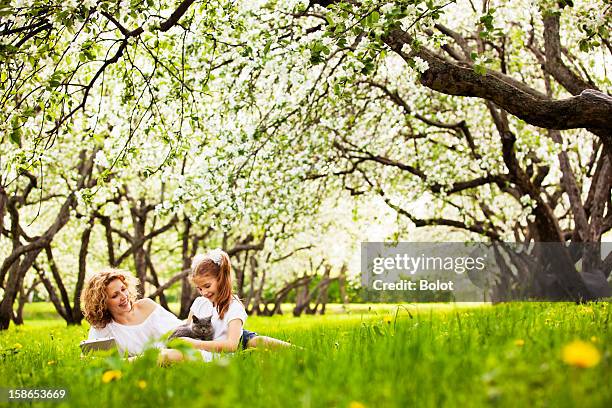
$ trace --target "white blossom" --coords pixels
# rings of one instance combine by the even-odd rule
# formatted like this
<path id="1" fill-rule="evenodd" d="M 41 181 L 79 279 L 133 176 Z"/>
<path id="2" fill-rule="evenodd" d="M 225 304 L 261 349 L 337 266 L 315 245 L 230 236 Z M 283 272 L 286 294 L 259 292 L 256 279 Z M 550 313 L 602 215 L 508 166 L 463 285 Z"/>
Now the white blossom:
<path id="1" fill-rule="evenodd" d="M 429 69 L 429 65 L 427 61 L 424 60 L 417 56 L 413 57 L 415 68 L 418 72 L 423 73 Z"/>
<path id="2" fill-rule="evenodd" d="M 110 165 L 105 153 L 101 150 L 96 153 L 94 160 L 94 163 L 99 166 L 104 168 L 108 168 Z"/>

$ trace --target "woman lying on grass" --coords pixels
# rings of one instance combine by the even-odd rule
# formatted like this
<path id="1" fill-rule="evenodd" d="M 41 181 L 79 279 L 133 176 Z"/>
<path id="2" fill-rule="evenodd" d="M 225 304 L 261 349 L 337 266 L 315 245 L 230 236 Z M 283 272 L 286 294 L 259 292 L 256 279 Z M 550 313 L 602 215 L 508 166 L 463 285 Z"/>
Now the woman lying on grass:
<path id="1" fill-rule="evenodd" d="M 121 353 L 127 353 L 131 357 L 142 354 L 147 347 L 160 348 L 160 361 L 175 361 L 183 359 L 183 355 L 180 351 L 166 348 L 159 339 L 182 324 L 181 320 L 149 298 L 135 300 L 136 279 L 127 272 L 112 269 L 95 274 L 89 279 L 82 293 L 81 298 L 85 318 L 91 325 L 88 340 L 110 337 L 114 338 Z M 266 347 L 285 346 L 290 344 L 272 338 L 258 335 L 243 329 L 247 316 L 242 304 L 231 292 L 231 267 L 228 255 L 219 249 L 204 256 L 196 256 L 192 264 L 191 278 L 201 295 L 193 302 L 188 321 L 195 315 L 200 318 L 212 316 L 211 321 L 214 333 L 212 342 L 183 338 L 199 349 L 205 362 L 211 360 L 213 351 L 233 352 L 241 348 L 262 346 Z"/>

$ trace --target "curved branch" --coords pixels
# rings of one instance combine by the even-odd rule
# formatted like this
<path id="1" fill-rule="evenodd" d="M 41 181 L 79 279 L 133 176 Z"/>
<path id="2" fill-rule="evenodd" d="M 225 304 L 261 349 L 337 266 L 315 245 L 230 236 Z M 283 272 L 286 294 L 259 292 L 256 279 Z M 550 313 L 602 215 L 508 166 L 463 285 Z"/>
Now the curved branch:
<path id="1" fill-rule="evenodd" d="M 130 247 L 122 254 L 116 259 L 116 265 L 121 265 L 125 260 L 129 256 L 144 245 L 144 243 L 162 234 L 174 226 L 178 221 L 178 217 L 174 216 L 168 224 L 155 230 L 150 232 L 141 238 L 137 240 L 133 240 Z"/>
<path id="2" fill-rule="evenodd" d="M 52 129 L 47 132 L 48 134 L 52 134 L 58 130 L 63 124 L 77 112 L 81 109 L 84 109 L 90 92 L 98 78 L 103 74 L 107 67 L 117 62 L 122 55 L 128 44 L 127 39 L 121 40 L 121 44 L 118 49 L 114 56 L 107 60 L 105 60 L 103 64 L 98 70 L 92 79 L 86 87 L 85 85 L 83 97 L 80 103 L 66 115 L 60 119 Z"/>
<path id="3" fill-rule="evenodd" d="M 562 60 L 560 38 L 559 34 L 560 24 L 560 18 L 559 13 L 547 13 L 544 17 L 545 64 L 544 69 L 551 75 L 568 91 L 573 95 L 577 95 L 586 89 L 598 89 L 589 84 L 567 67 Z"/>
<path id="4" fill-rule="evenodd" d="M 478 74 L 474 70 L 440 58 L 424 47 L 407 54 L 401 50 L 404 45 L 412 43 L 412 36 L 400 29 L 394 29 L 382 40 L 405 60 L 418 56 L 429 63 L 429 68 L 421 76 L 420 83 L 429 88 L 450 95 L 476 97 L 488 100 L 512 114 L 532 125 L 550 129 L 564 129 L 583 128 L 606 129 L 612 128 L 612 97 L 592 89 L 583 90 L 580 95 L 561 100 L 550 100 L 539 92 L 503 74 L 490 71 L 483 75 Z"/>
<path id="5" fill-rule="evenodd" d="M 176 9 L 169 18 L 159 24 L 159 30 L 163 32 L 170 30 L 173 26 L 177 25 L 180 19 L 195 1 L 196 0 L 184 0 Z M 144 33 L 144 27 L 139 27 L 130 31 L 125 27 L 115 18 L 109 13 L 102 10 L 101 14 L 114 24 L 126 38 L 136 37 Z"/>
<path id="6" fill-rule="evenodd" d="M 461 229 L 482 235 L 484 235 L 494 240 L 499 241 L 501 240 L 501 236 L 496 232 L 490 229 L 485 228 L 484 224 L 479 222 L 472 225 L 468 225 L 463 222 L 455 220 L 443 218 L 437 218 L 421 219 L 416 217 L 404 209 L 392 203 L 389 199 L 384 196 L 384 192 L 380 189 L 379 193 L 387 205 L 398 213 L 407 217 L 414 223 L 416 227 L 433 226 L 448 226 Z"/>
<path id="7" fill-rule="evenodd" d="M 187 269 L 180 272 L 172 277 L 166 282 L 158 287 L 152 294 L 148 295 L 149 298 L 153 299 L 161 294 L 168 288 L 185 277 L 189 275 L 191 269 Z"/>

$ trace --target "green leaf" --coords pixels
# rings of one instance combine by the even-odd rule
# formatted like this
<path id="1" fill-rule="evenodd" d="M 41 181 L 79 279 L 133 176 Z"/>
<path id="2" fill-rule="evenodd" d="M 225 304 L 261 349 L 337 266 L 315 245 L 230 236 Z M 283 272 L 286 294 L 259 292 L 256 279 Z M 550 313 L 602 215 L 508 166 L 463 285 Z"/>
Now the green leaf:
<path id="1" fill-rule="evenodd" d="M 590 50 L 590 46 L 588 42 L 589 41 L 584 40 L 580 40 L 579 43 L 579 49 L 583 52 L 587 52 Z"/>
<path id="2" fill-rule="evenodd" d="M 339 83 L 335 83 L 334 86 L 334 92 L 336 95 L 340 95 L 341 91 L 341 89 Z"/>
<path id="3" fill-rule="evenodd" d="M 375 11 L 371 13 L 371 21 L 372 25 L 376 24 L 379 20 L 380 19 L 380 15 L 378 11 Z"/>
<path id="4" fill-rule="evenodd" d="M 13 14 L 13 9 L 11 8 L 0 8 L 0 17 L 9 16 Z"/>
<path id="5" fill-rule="evenodd" d="M 14 128 L 10 134 L 9 137 L 12 143 L 13 143 L 18 146 L 21 146 L 21 129 L 19 128 Z"/>
<path id="6" fill-rule="evenodd" d="M 485 75 L 487 71 L 486 67 L 485 67 L 481 65 L 474 65 L 474 70 L 477 74 L 485 76 L 483 75 Z"/>

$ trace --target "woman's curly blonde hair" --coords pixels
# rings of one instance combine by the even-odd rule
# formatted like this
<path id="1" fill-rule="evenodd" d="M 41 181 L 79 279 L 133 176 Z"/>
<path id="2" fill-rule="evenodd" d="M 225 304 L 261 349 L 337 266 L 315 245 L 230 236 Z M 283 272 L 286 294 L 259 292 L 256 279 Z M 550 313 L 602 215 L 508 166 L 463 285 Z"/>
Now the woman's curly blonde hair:
<path id="1" fill-rule="evenodd" d="M 128 297 L 131 302 L 136 301 L 136 289 L 139 281 L 128 272 L 116 269 L 109 269 L 97 273 L 88 280 L 81 294 L 81 303 L 83 306 L 83 313 L 86 320 L 95 328 L 102 328 L 112 321 L 112 317 L 107 307 L 107 299 L 106 286 L 116 279 L 120 279 L 126 286 L 128 290 Z"/>

